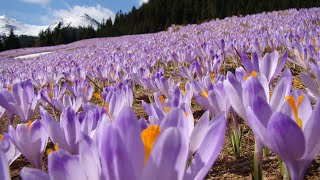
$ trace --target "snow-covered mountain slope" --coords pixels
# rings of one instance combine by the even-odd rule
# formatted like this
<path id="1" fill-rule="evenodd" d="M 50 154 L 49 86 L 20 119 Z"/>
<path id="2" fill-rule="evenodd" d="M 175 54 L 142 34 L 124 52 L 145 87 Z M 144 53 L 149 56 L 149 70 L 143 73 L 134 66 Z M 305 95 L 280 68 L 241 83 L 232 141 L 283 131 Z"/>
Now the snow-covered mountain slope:
<path id="1" fill-rule="evenodd" d="M 45 29 L 49 26 L 39 26 L 26 24 L 15 19 L 7 17 L 8 16 L 0 16 L 0 35 L 9 35 L 11 29 L 13 29 L 14 33 L 17 35 L 22 35 L 37 36 L 41 30 Z"/>
<path id="2" fill-rule="evenodd" d="M 96 30 L 100 24 L 94 19 L 87 14 L 79 14 L 81 15 L 76 15 L 65 18 L 51 25 L 45 26 L 41 26 L 26 24 L 15 19 L 7 17 L 8 16 L 0 16 L 0 35 L 9 35 L 11 29 L 13 29 L 15 35 L 23 35 L 34 36 L 38 36 L 39 32 L 48 28 L 52 30 L 60 23 L 62 23 L 62 27 L 76 27 L 74 28 L 83 27 L 87 27 L 91 26 Z"/>
<path id="3" fill-rule="evenodd" d="M 98 22 L 87 14 L 80 14 L 82 15 L 77 15 L 71 16 L 67 18 L 62 19 L 62 20 L 55 23 L 49 26 L 50 29 L 54 29 L 59 23 L 62 23 L 62 27 L 76 27 L 74 28 L 83 27 L 87 27 L 91 26 L 96 30 L 100 24 L 99 22 Z"/>

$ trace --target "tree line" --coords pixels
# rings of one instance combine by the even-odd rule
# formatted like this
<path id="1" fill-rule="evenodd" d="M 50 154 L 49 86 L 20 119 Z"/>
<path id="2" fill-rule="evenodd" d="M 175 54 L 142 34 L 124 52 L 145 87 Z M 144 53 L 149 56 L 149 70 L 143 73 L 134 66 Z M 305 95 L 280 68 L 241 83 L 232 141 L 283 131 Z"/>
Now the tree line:
<path id="1" fill-rule="evenodd" d="M 114 22 L 109 18 L 102 21 L 96 31 L 91 27 L 81 27 L 77 28 L 71 27 L 63 27 L 62 24 L 58 24 L 55 28 L 51 29 L 49 28 L 40 32 L 39 36 L 33 38 L 26 36 L 18 37 L 20 44 L 13 48 L 37 46 L 48 46 L 69 43 L 83 39 L 102 37 L 109 37 L 133 34 L 150 33 L 165 30 L 173 24 L 179 25 L 199 23 L 212 19 L 219 18 L 224 18 L 229 16 L 254 14 L 266 11 L 282 10 L 292 8 L 301 8 L 320 7 L 320 0 L 241 0 L 237 1 L 233 0 L 149 0 L 149 2 L 143 5 L 138 8 L 134 7 L 129 12 L 125 13 L 121 11 L 117 12 Z M 8 41 L 14 41 L 11 34 L 8 37 L 0 39 L 0 51 L 13 47 L 8 45 Z"/>

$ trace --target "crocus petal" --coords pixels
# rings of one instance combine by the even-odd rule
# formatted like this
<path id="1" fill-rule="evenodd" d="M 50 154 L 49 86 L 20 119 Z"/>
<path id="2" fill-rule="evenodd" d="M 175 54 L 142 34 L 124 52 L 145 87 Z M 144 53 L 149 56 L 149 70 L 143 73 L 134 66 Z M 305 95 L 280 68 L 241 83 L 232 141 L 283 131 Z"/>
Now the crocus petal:
<path id="1" fill-rule="evenodd" d="M 303 130 L 304 130 L 304 133 L 306 141 L 306 149 L 305 158 L 311 160 L 319 153 L 320 149 L 320 130 L 319 132 L 320 127 L 320 123 L 319 119 L 320 115 L 320 103 L 318 100 L 318 103 L 316 105 L 315 109 L 314 109 L 310 118 L 306 124 Z"/>
<path id="2" fill-rule="evenodd" d="M 258 97 L 254 100 L 253 107 L 249 107 L 246 109 L 247 115 L 247 121 L 250 127 L 254 133 L 255 137 L 265 144 L 267 146 L 269 146 L 269 139 L 267 135 L 268 134 L 267 130 L 267 126 L 271 115 L 272 115 L 272 111 L 270 107 L 261 97 Z"/>
<path id="3" fill-rule="evenodd" d="M 59 150 L 51 153 L 48 158 L 48 171 L 50 176 L 50 180 L 87 180 L 86 175 L 83 170 L 80 164 L 79 165 L 79 161 L 78 157 L 74 156 L 73 156 L 66 151 L 64 150 Z"/>
<path id="4" fill-rule="evenodd" d="M 284 102 L 285 102 L 285 97 L 290 93 L 291 87 L 291 82 L 292 80 L 291 75 L 289 78 L 285 76 L 280 79 L 280 80 L 277 84 L 273 92 L 270 102 L 270 104 L 274 111 L 279 112 L 280 112 Z"/>
<path id="5" fill-rule="evenodd" d="M 5 180 L 9 180 L 11 179 L 10 176 L 9 168 L 7 159 L 6 159 L 5 155 L 1 150 L 0 153 L 0 179 Z"/>
<path id="6" fill-rule="evenodd" d="M 184 177 L 185 180 L 200 179 L 204 179 L 206 175 L 218 156 L 223 147 L 226 127 L 226 121 L 224 117 L 224 113 L 222 113 L 216 117 L 212 120 L 213 122 L 210 126 L 199 148 L 194 156 L 194 157 Z"/>
<path id="7" fill-rule="evenodd" d="M 245 53 L 242 53 L 241 56 L 241 60 L 244 67 L 247 72 L 251 73 L 254 69 L 254 68 L 251 62 L 248 57 L 247 57 Z"/>
<path id="8" fill-rule="evenodd" d="M 255 77 L 249 77 L 245 82 L 243 88 L 242 95 L 243 99 L 243 103 L 245 107 L 250 106 L 252 106 L 253 101 L 254 97 L 260 97 L 266 100 L 267 100 L 267 98 L 264 89 L 260 83 L 260 81 Z"/>
<path id="9" fill-rule="evenodd" d="M 284 114 L 276 112 L 271 116 L 268 126 L 268 132 L 271 146 L 270 149 L 280 156 L 281 159 L 288 162 L 296 160 L 300 158 L 304 155 L 305 149 L 305 139 L 302 131 L 298 125 L 288 116 Z"/>
<path id="10" fill-rule="evenodd" d="M 80 132 L 81 127 L 80 123 L 77 118 L 75 112 L 72 108 L 73 107 L 69 107 L 64 111 L 62 112 L 60 120 L 61 126 L 63 130 L 66 140 L 71 149 L 70 148 L 71 152 L 69 153 L 73 153 L 77 154 L 78 150 L 78 143 L 80 136 L 81 130 Z"/>
<path id="11" fill-rule="evenodd" d="M 270 72 L 271 68 L 276 68 L 274 67 L 273 67 L 271 55 L 268 53 L 266 53 L 266 54 L 260 62 L 259 65 L 260 73 L 264 74 L 267 78 L 269 81 L 270 77 Z"/>
<path id="12" fill-rule="evenodd" d="M 20 175 L 23 180 L 48 180 L 50 179 L 49 174 L 39 169 L 30 168 L 26 167 L 24 167 L 21 171 Z"/>
<path id="13" fill-rule="evenodd" d="M 102 167 L 103 176 L 107 179 L 121 180 L 130 179 L 134 179 L 132 180 L 139 179 L 135 175 L 134 169 L 129 158 L 133 158 L 129 156 L 127 150 L 124 143 L 121 138 L 120 134 L 118 133 L 117 128 L 112 125 L 108 125 L 101 134 L 101 138 L 99 143 L 99 151 Z"/>
<path id="14" fill-rule="evenodd" d="M 300 78 L 305 87 L 316 97 L 318 97 L 320 94 L 318 85 L 316 84 L 312 77 L 308 74 L 303 72 L 303 73 L 300 74 Z"/>
<path id="15" fill-rule="evenodd" d="M 188 143 L 187 139 L 181 129 L 172 127 L 163 131 L 159 136 L 154 145 L 150 156 L 146 166 L 144 170 L 143 179 L 147 180 L 150 179 L 160 180 L 164 179 L 169 180 L 173 180 L 182 179 L 185 169 L 188 153 Z"/>
<path id="16" fill-rule="evenodd" d="M 0 150 L 2 150 L 5 154 L 6 157 L 8 161 L 9 167 L 21 154 L 20 152 L 13 143 L 11 139 L 9 134 L 5 133 L 3 135 L 2 141 L 0 143 Z"/>
<path id="17" fill-rule="evenodd" d="M 271 79 L 272 80 L 278 76 L 278 75 L 282 70 L 285 65 L 286 62 L 288 57 L 288 51 L 284 51 L 286 52 L 283 54 L 279 63 L 277 66 L 277 67 L 274 72 Z"/>
<path id="18" fill-rule="evenodd" d="M 312 106 L 308 96 L 307 96 L 303 93 L 300 94 L 304 96 L 304 97 L 303 101 L 302 101 L 298 111 L 299 111 L 299 115 L 302 121 L 302 126 L 304 127 L 309 119 L 310 119 L 310 117 L 312 113 Z"/>
<path id="19" fill-rule="evenodd" d="M 242 96 L 242 88 L 240 84 L 234 76 L 233 74 L 228 72 L 227 76 L 229 80 L 225 80 L 224 83 L 225 90 L 229 101 L 232 107 L 242 119 L 246 119 L 246 114 L 245 109 L 243 105 Z"/>
<path id="20" fill-rule="evenodd" d="M 268 75 L 266 75 L 269 82 L 270 82 L 270 81 L 272 78 L 277 67 L 278 67 L 278 63 L 279 55 L 278 51 L 273 51 L 270 55 L 271 57 L 270 62 L 269 71 Z"/>
<path id="21" fill-rule="evenodd" d="M 120 113 L 115 122 L 116 125 L 118 129 L 118 131 L 128 151 L 128 154 L 131 158 L 130 159 L 133 165 L 134 163 L 134 168 L 136 175 L 136 177 L 140 177 L 140 175 L 142 172 L 144 160 L 144 150 L 142 142 L 140 135 L 141 134 L 141 130 L 139 122 L 136 116 L 132 110 L 129 106 L 125 106 L 120 112 Z M 131 149 L 135 149 L 132 152 Z"/>
<path id="22" fill-rule="evenodd" d="M 79 162 L 81 166 L 82 166 L 88 180 L 97 180 L 101 179 L 101 169 L 100 160 L 98 154 L 98 150 L 95 144 L 90 137 L 84 134 L 82 134 L 82 140 L 79 144 Z"/>
<path id="23" fill-rule="evenodd" d="M 42 121 L 47 131 L 50 138 L 54 144 L 58 144 L 60 146 L 58 147 L 66 150 L 69 151 L 70 149 L 67 143 L 63 132 L 58 122 L 52 118 L 50 114 L 42 108 L 40 106 L 40 112 L 42 119 Z"/>
<path id="24" fill-rule="evenodd" d="M 166 115 L 164 119 L 160 125 L 160 129 L 163 130 L 170 127 L 177 127 L 182 129 L 186 136 L 187 137 L 189 137 L 188 125 L 186 119 L 186 115 L 184 111 L 180 109 L 173 109 Z"/>
<path id="25" fill-rule="evenodd" d="M 190 150 L 193 154 L 196 151 L 202 142 L 204 137 L 206 134 L 209 127 L 209 111 L 206 111 L 201 117 L 193 130 L 190 139 Z"/>

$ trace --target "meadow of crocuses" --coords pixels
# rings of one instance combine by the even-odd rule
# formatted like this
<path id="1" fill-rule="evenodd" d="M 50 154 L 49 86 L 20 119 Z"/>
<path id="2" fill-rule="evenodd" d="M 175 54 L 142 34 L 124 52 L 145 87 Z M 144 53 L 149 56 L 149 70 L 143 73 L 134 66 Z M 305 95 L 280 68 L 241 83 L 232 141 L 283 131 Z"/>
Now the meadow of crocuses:
<path id="1" fill-rule="evenodd" d="M 262 162 L 268 152 L 275 154 L 283 176 L 296 180 L 304 179 L 309 166 L 320 151 L 320 69 L 320 8 L 289 10 L 215 20 L 198 25 L 172 26 L 166 31 L 159 33 L 86 40 L 56 47 L 15 50 L 0 53 L 0 114 L 4 131 L 0 136 L 0 179 L 11 179 L 9 167 L 19 156 L 23 156 L 32 164 L 22 168 L 20 175 L 21 179 L 55 180 L 146 179 L 195 179 L 214 178 L 207 175 L 217 159 L 224 146 L 231 146 L 235 158 L 241 157 L 242 135 L 239 121 L 244 122 L 253 133 L 254 141 L 252 178 L 261 179 L 267 175 L 262 169 Z M 39 57 L 24 59 L 14 59 L 15 56 L 40 52 L 53 52 Z M 195 117 L 194 101 L 205 111 L 200 115 Z M 143 116 L 135 110 L 138 103 L 143 110 Z M 143 98 L 138 98 L 138 92 L 146 94 Z M 225 143 L 227 138 L 232 143 Z"/>

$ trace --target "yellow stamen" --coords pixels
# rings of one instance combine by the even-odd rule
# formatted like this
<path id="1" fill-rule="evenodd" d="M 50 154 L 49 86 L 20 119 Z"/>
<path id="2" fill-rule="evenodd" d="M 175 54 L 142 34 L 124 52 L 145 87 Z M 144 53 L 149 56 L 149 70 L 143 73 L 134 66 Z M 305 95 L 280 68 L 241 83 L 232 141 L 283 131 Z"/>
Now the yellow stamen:
<path id="1" fill-rule="evenodd" d="M 84 87 L 84 93 L 88 92 L 87 91 L 87 87 Z"/>
<path id="2" fill-rule="evenodd" d="M 28 130 L 29 129 L 30 129 L 32 122 L 30 119 L 27 123 Z"/>
<path id="3" fill-rule="evenodd" d="M 210 74 L 212 84 L 214 84 L 215 80 L 214 81 L 215 75 L 216 74 L 211 73 L 213 74 Z"/>
<path id="4" fill-rule="evenodd" d="M 167 113 L 172 109 L 169 107 L 164 107 L 164 111 Z"/>
<path id="5" fill-rule="evenodd" d="M 97 98 L 101 103 L 102 100 L 101 95 L 99 93 L 95 93 L 93 94 L 95 98 Z"/>
<path id="6" fill-rule="evenodd" d="M 104 103 L 104 105 L 108 114 L 109 114 L 109 105 L 106 103 Z"/>
<path id="7" fill-rule="evenodd" d="M 11 84 L 9 84 L 7 88 L 9 92 L 12 92 L 13 90 L 13 88 Z"/>
<path id="8" fill-rule="evenodd" d="M 52 92 L 53 88 L 53 84 L 50 83 L 49 86 L 49 90 L 48 95 L 51 100 L 52 100 L 53 96 L 53 90 Z"/>
<path id="9" fill-rule="evenodd" d="M 59 148 L 59 146 L 57 142 L 54 146 L 54 150 L 56 150 L 56 152 Z"/>
<path id="10" fill-rule="evenodd" d="M 2 133 L 1 135 L 0 133 L 0 143 L 2 141 L 3 137 Z"/>
<path id="11" fill-rule="evenodd" d="M 316 45 L 316 37 L 312 37 L 313 46 L 314 45 Z"/>
<path id="12" fill-rule="evenodd" d="M 179 85 L 179 89 L 180 89 L 182 94 L 184 95 L 185 93 L 185 89 L 182 83 Z"/>
<path id="13" fill-rule="evenodd" d="M 295 53 L 294 52 L 296 51 L 292 50 L 289 52 L 290 57 L 291 55 L 292 57 Z"/>
<path id="14" fill-rule="evenodd" d="M 145 154 L 144 163 L 146 164 L 147 161 L 150 155 L 153 145 L 157 138 L 160 133 L 160 127 L 157 125 L 150 125 L 150 126 L 143 130 L 141 134 L 141 138 L 144 145 Z"/>
<path id="15" fill-rule="evenodd" d="M 250 77 L 256 77 L 257 76 L 257 72 L 256 71 L 252 71 L 251 74 L 246 75 L 244 78 L 244 80 L 246 80 Z"/>
<path id="16" fill-rule="evenodd" d="M 187 118 L 189 113 L 187 112 L 186 112 L 185 113 Z"/>
<path id="17" fill-rule="evenodd" d="M 208 92 L 209 91 L 205 90 L 199 95 L 202 97 L 208 98 Z"/>
<path id="18" fill-rule="evenodd" d="M 54 149 L 51 148 L 47 149 L 46 152 L 48 156 L 54 151 L 56 151 L 60 148 L 59 147 L 58 143 L 56 143 L 53 148 Z"/>
<path id="19" fill-rule="evenodd" d="M 291 108 L 297 124 L 301 129 L 302 127 L 302 121 L 300 117 L 299 119 L 299 115 L 298 111 L 301 104 L 304 98 L 304 96 L 300 95 L 302 96 L 299 96 L 297 101 L 297 105 L 296 106 L 295 100 L 293 96 L 286 96 L 285 98 L 289 104 L 290 108 Z"/>
<path id="20" fill-rule="evenodd" d="M 164 104 L 165 104 L 165 99 L 163 95 L 160 95 L 162 96 L 158 96 L 160 97 L 158 98 L 161 103 Z"/>
<path id="21" fill-rule="evenodd" d="M 53 151 L 54 150 L 50 148 L 46 150 L 46 154 L 49 156 Z"/>

